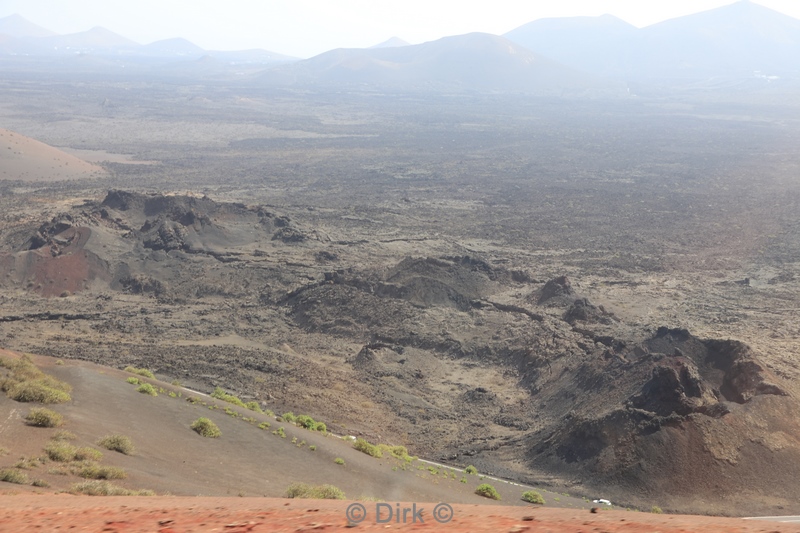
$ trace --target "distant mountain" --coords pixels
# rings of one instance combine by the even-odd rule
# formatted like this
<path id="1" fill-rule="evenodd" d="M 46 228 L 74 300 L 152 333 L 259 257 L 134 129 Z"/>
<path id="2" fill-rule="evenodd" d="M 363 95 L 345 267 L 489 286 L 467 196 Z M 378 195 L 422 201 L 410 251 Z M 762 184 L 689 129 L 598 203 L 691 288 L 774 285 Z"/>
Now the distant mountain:
<path id="1" fill-rule="evenodd" d="M 761 75 L 800 77 L 800 21 L 747 0 L 743 0 L 727 6 L 662 22 L 642 29 L 638 29 L 612 16 L 545 19 L 532 22 L 507 33 L 505 37 L 520 45 L 571 67 L 596 74 L 631 80 L 699 80 L 720 77 L 749 77 Z"/>
<path id="2" fill-rule="evenodd" d="M 330 51 L 307 60 L 271 69 L 263 75 L 261 82 L 276 84 L 369 86 L 379 88 L 406 89 L 431 89 L 497 91 L 507 91 L 557 95 L 603 91 L 621 92 L 621 86 L 597 79 L 548 60 L 502 37 L 483 33 L 463 34 L 417 45 L 398 47 L 363 49 L 339 49 Z"/>
<path id="3" fill-rule="evenodd" d="M 0 34 L 4 34 L 10 37 L 18 38 L 23 37 L 44 37 L 56 35 L 54 32 L 39 26 L 31 22 L 17 14 L 14 14 L 0 19 Z"/>
<path id="4" fill-rule="evenodd" d="M 394 36 L 387 40 L 372 46 L 370 48 L 374 49 L 379 48 L 386 48 L 395 47 L 408 46 L 410 43 L 398 37 Z"/>
<path id="5" fill-rule="evenodd" d="M 93 56 L 98 60 L 94 62 L 101 71 L 104 65 L 110 64 L 106 61 L 99 58 L 129 59 L 138 62 L 137 68 L 146 68 L 146 64 L 185 60 L 196 61 L 208 55 L 220 61 L 220 65 L 267 65 L 298 60 L 296 58 L 263 50 L 221 51 L 208 51 L 183 38 L 173 38 L 156 41 L 146 45 L 142 45 L 102 27 L 96 27 L 84 32 L 64 35 L 59 35 L 38 26 L 16 14 L 0 19 L 0 56 L 36 57 L 40 58 L 69 56 L 74 55 Z M 85 68 L 90 62 L 83 60 L 80 68 Z M 124 66 L 114 62 L 115 68 Z"/>
<path id="6" fill-rule="evenodd" d="M 652 77 L 693 77 L 715 75 L 752 75 L 756 70 L 765 74 L 786 75 L 800 75 L 800 21 L 747 0 L 743 0 L 734 4 L 709 11 L 666 21 L 641 30 L 640 45 L 631 51 L 631 65 Z"/>
<path id="7" fill-rule="evenodd" d="M 611 75 L 620 74 L 616 59 L 625 55 L 637 37 L 638 28 L 620 19 L 610 15 L 604 15 L 599 17 L 546 18 L 531 22 L 504 34 L 507 39 L 556 61 L 584 71 L 602 75 Z"/>
<path id="8" fill-rule="evenodd" d="M 46 37 L 26 41 L 39 47 L 49 48 L 54 51 L 72 53 L 81 52 L 85 53 L 102 52 L 124 48 L 134 48 L 142 46 L 133 41 L 102 27 L 95 27 L 87 31 L 71 34 Z"/>

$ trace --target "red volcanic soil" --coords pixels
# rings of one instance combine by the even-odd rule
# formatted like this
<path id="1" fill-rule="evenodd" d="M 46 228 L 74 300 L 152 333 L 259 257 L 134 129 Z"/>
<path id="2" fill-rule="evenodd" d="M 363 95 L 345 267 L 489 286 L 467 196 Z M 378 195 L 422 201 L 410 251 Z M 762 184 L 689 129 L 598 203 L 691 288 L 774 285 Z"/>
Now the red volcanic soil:
<path id="1" fill-rule="evenodd" d="M 12 277 L 21 285 L 27 286 L 44 297 L 53 297 L 80 292 L 96 279 L 111 280 L 106 263 L 95 254 L 84 248 L 92 233 L 91 229 L 83 227 L 70 227 L 57 236 L 64 245 L 45 246 L 39 249 L 11 254 L 0 254 L 0 275 Z"/>
<path id="2" fill-rule="evenodd" d="M 17 495 L 0 496 L 0 532 L 79 531 L 133 533 L 178 533 L 219 531 L 229 533 L 259 532 L 342 531 L 422 531 L 479 532 L 622 533 L 777 533 L 800 532 L 800 526 L 749 520 L 678 515 L 661 515 L 623 511 L 601 511 L 593 515 L 587 510 L 571 510 L 547 508 L 506 507 L 489 505 L 454 505 L 452 521 L 441 525 L 433 517 L 434 504 L 417 504 L 425 509 L 422 517 L 424 524 L 412 523 L 411 514 L 407 515 L 408 523 L 377 523 L 374 517 L 376 502 L 360 502 L 368 511 L 368 518 L 359 524 L 348 524 L 346 509 L 352 502 L 321 500 L 298 500 L 255 498 L 89 497 L 62 495 Z M 402 508 L 411 504 L 400 504 Z"/>
<path id="3" fill-rule="evenodd" d="M 104 175 L 105 171 L 102 167 L 89 163 L 55 148 L 23 135 L 4 129 L 0 129 L 0 179 L 30 181 L 51 181 L 75 179 L 94 178 Z"/>

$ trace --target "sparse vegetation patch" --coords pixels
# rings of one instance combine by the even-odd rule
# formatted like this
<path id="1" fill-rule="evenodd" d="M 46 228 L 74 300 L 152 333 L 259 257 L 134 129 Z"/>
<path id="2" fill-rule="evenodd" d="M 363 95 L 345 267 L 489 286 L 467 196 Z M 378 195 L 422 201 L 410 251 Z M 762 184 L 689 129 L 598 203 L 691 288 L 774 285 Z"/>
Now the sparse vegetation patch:
<path id="1" fill-rule="evenodd" d="M 158 396 L 158 392 L 151 384 L 147 383 L 143 383 L 136 389 L 138 393 L 146 394 L 152 396 Z"/>
<path id="2" fill-rule="evenodd" d="M 215 423 L 209 419 L 204 417 L 200 417 L 192 423 L 191 428 L 203 437 L 213 438 L 217 438 L 221 436 L 221 431 Z"/>
<path id="3" fill-rule="evenodd" d="M 383 454 L 379 447 L 370 443 L 362 438 L 357 438 L 353 445 L 353 448 L 366 454 L 376 458 L 380 458 L 383 457 Z"/>
<path id="4" fill-rule="evenodd" d="M 29 482 L 27 474 L 17 469 L 9 468 L 0 469 L 0 481 L 17 484 L 28 484 Z"/>
<path id="5" fill-rule="evenodd" d="M 536 491 L 527 491 L 522 494 L 522 500 L 534 504 L 544 504 L 545 501 L 541 494 Z"/>
<path id="6" fill-rule="evenodd" d="M 94 480 L 90 481 L 86 481 L 72 485 L 69 492 L 73 494 L 81 494 L 93 496 L 153 496 L 156 494 L 153 491 L 145 489 L 141 490 L 131 490 L 123 488 L 103 480 L 101 481 Z"/>
<path id="7" fill-rule="evenodd" d="M 153 379 L 155 378 L 154 374 L 150 370 L 143 368 L 138 368 L 131 366 L 127 366 L 123 371 L 135 374 L 145 377 Z"/>
<path id="8" fill-rule="evenodd" d="M 326 484 L 322 485 L 313 486 L 302 483 L 294 483 L 287 488 L 286 495 L 287 498 L 320 499 L 335 499 L 340 500 L 345 499 L 345 495 L 343 491 L 335 486 Z"/>
<path id="9" fill-rule="evenodd" d="M 123 435 L 113 434 L 115 435 L 107 435 L 98 441 L 98 445 L 112 451 L 116 451 L 126 455 L 132 455 L 134 452 L 134 446 L 130 438 Z"/>
<path id="10" fill-rule="evenodd" d="M 57 427 L 63 424 L 63 417 L 61 414 L 46 408 L 32 408 L 25 418 L 27 424 L 33 426 L 50 428 Z"/>
<path id="11" fill-rule="evenodd" d="M 478 486 L 475 491 L 475 494 L 488 498 L 495 500 L 501 500 L 500 495 L 492 485 L 484 483 Z"/>
<path id="12" fill-rule="evenodd" d="M 0 366 L 9 370 L 6 376 L 0 379 L 0 387 L 10 399 L 21 402 L 31 402 L 47 404 L 65 403 L 71 400 L 70 393 L 72 389 L 70 385 L 42 372 L 32 361 L 29 356 L 25 355 L 17 360 L 0 358 Z"/>

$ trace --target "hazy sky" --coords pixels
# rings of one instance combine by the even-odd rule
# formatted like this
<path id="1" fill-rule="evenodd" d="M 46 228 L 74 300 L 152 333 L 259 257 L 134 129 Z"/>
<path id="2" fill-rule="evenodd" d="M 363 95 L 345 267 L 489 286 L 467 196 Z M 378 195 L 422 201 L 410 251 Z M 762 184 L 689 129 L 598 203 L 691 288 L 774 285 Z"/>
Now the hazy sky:
<path id="1" fill-rule="evenodd" d="M 500 34 L 538 18 L 585 15 L 593 16 L 609 13 L 640 27 L 667 19 L 732 3 L 732 0 L 304 0 L 0 0 L 0 18 L 17 12 L 35 23 L 59 33 L 74 33 L 100 25 L 143 44 L 166 38 L 181 36 L 206 49 L 236 49 L 259 48 L 301 57 L 308 57 L 337 47 L 366 47 L 396 36 L 415 43 L 476 31 Z M 800 19 L 800 0 L 758 0 L 757 3 Z"/>

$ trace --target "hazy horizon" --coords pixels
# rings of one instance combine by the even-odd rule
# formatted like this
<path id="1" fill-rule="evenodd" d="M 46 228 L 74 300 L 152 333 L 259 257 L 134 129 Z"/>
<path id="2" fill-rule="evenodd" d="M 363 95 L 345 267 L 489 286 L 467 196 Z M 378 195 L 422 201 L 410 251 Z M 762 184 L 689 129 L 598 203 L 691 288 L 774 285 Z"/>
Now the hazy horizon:
<path id="1" fill-rule="evenodd" d="M 310 57 L 334 48 L 371 46 L 396 36 L 414 44 L 454 35 L 478 31 L 495 34 L 502 34 L 533 20 L 556 17 L 613 15 L 640 28 L 669 19 L 732 4 L 731 0 L 683 0 L 642 2 L 638 0 L 565 0 L 557 5 L 537 0 L 528 2 L 507 0 L 491 2 L 424 2 L 420 0 L 369 2 L 362 0 L 342 0 L 335 3 L 323 0 L 280 0 L 267 3 L 256 0 L 232 0 L 225 3 L 203 1 L 171 0 L 167 3 L 150 0 L 142 0 L 135 5 L 117 0 L 83 0 L 54 4 L 53 0 L 0 0 L 0 18 L 16 13 L 36 24 L 60 34 L 77 33 L 99 25 L 142 44 L 181 36 L 208 50 L 237 50 L 257 48 L 299 57 Z M 755 3 L 800 19 L 800 3 L 795 0 L 760 0 Z"/>

